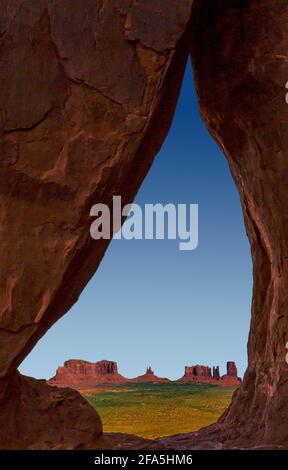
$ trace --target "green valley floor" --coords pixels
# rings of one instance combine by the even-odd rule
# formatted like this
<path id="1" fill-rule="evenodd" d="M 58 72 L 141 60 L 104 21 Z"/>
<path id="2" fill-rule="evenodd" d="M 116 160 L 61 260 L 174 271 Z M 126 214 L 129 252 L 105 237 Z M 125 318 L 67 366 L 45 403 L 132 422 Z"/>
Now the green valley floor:
<path id="1" fill-rule="evenodd" d="M 105 432 L 120 432 L 132 434 L 147 438 L 152 438 L 195 431 L 216 421 L 229 405 L 235 388 L 191 383 L 163 383 L 157 384 L 149 383 L 141 384 L 128 384 L 117 386 L 102 386 L 90 391 L 81 391 L 88 401 L 94 406 L 101 417 Z"/>

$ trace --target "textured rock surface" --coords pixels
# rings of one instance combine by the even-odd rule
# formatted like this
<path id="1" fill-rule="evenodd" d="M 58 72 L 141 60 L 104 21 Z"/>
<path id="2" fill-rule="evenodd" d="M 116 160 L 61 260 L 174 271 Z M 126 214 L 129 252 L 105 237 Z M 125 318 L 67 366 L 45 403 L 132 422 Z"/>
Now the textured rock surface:
<path id="1" fill-rule="evenodd" d="M 100 418 L 95 411 L 81 395 L 75 390 L 50 387 L 43 381 L 22 376 L 17 372 L 6 379 L 2 379 L 0 383 L 0 449 L 80 449 L 93 444 L 102 435 L 102 426 Z"/>
<path id="2" fill-rule="evenodd" d="M 224 386 L 239 386 L 241 382 L 241 380 L 238 376 L 238 371 L 235 362 L 229 361 L 228 361 L 226 366 L 227 372 L 226 374 L 221 377 L 220 378 L 219 384 L 223 385 Z"/>
<path id="3" fill-rule="evenodd" d="M 220 374 L 219 366 L 213 366 L 212 370 L 209 366 L 200 365 L 186 366 L 183 377 L 179 380 L 182 382 L 190 382 L 207 383 L 220 385 L 225 386 L 239 386 L 242 380 L 238 376 L 237 368 L 235 362 L 229 361 L 227 363 L 227 373 L 221 377 Z"/>
<path id="4" fill-rule="evenodd" d="M 186 59 L 185 48 L 176 53 L 175 48 L 184 31 L 190 16 L 191 1 L 172 2 L 169 9 L 160 2 L 149 3 L 124 0 L 99 1 L 87 0 L 77 2 L 77 8 L 71 8 L 71 1 L 30 0 L 14 2 L 0 2 L 1 30 L 0 100 L 1 164 L 1 269 L 0 344 L 0 376 L 5 376 L 18 365 L 39 338 L 74 302 L 98 265 L 107 246 L 107 242 L 94 242 L 90 236 L 90 207 L 97 202 L 110 203 L 114 193 L 120 193 L 125 201 L 132 199 L 164 137 L 172 117 Z M 167 28 L 160 36 L 155 29 L 155 36 L 136 20 L 140 15 L 150 21 L 165 23 L 167 10 Z M 173 69 L 173 88 L 168 80 Z"/>
<path id="5" fill-rule="evenodd" d="M 212 378 L 211 368 L 209 366 L 197 365 L 195 366 L 189 367 L 185 367 L 185 373 L 192 373 L 192 375 L 203 377 L 207 377 Z"/>
<path id="6" fill-rule="evenodd" d="M 48 384 L 54 386 L 62 386 L 82 389 L 85 388 L 92 388 L 100 384 L 119 384 L 127 382 L 129 380 L 118 373 L 117 362 L 103 360 L 95 363 L 81 360 L 67 360 L 62 367 L 58 367 L 55 376 L 48 381 Z"/>
<path id="7" fill-rule="evenodd" d="M 199 365 L 193 365 L 191 366 L 185 366 L 184 376 L 179 380 L 184 381 L 195 381 L 204 382 L 208 381 L 208 382 L 213 380 L 211 369 L 209 366 Z"/>
<path id="8" fill-rule="evenodd" d="M 288 107 L 285 101 L 285 85 L 288 79 L 287 47 L 288 43 L 288 6 L 285 0 L 274 1 L 269 0 L 253 1 L 220 0 L 216 2 L 196 0 L 193 18 L 192 56 L 197 89 L 202 115 L 210 131 L 225 153 L 234 179 L 239 191 L 252 252 L 254 282 L 251 325 L 248 347 L 248 368 L 241 386 L 235 394 L 231 405 L 218 424 L 181 441 L 181 445 L 192 446 L 212 442 L 227 446 L 237 446 L 288 447 L 287 403 L 288 389 L 288 366 L 285 361 L 288 326 L 288 297 L 287 293 L 288 277 L 287 255 L 288 249 L 288 204 L 287 193 L 288 171 L 287 137 Z"/>
<path id="9" fill-rule="evenodd" d="M 122 194 L 123 203 L 131 202 L 162 143 L 172 119 L 188 53 L 187 41 L 182 38 L 190 18 L 192 1 L 156 0 L 80 0 L 72 4 L 70 0 L 1 0 L 0 5 L 0 238 L 0 261 L 1 271 L 0 294 L 0 382 L 11 384 L 5 378 L 14 376 L 14 371 L 40 338 L 73 304 L 97 268 L 108 245 L 108 241 L 93 241 L 90 236 L 90 207 L 97 202 L 111 204 L 113 194 Z M 35 410 L 35 427 L 31 426 L 26 440 L 38 441 L 39 424 Z M 7 415 L 3 404 L 0 414 Z M 99 423 L 94 413 L 95 426 Z"/>
<path id="10" fill-rule="evenodd" d="M 73 10 L 69 0 L 2 0 L 0 4 L 0 167 L 0 260 L 1 272 L 0 295 L 0 388 L 3 399 L 0 411 L 1 447 L 19 445 L 19 435 L 8 433 L 15 442 L 6 439 L 6 418 L 12 416 L 8 424 L 17 429 L 27 418 L 26 409 L 14 410 L 18 403 L 30 403 L 30 389 L 36 387 L 42 398 L 33 402 L 34 408 L 21 445 L 29 446 L 41 442 L 53 447 L 49 440 L 53 429 L 63 437 L 62 425 L 67 416 L 65 407 L 57 407 L 59 423 L 40 420 L 41 405 L 47 396 L 57 402 L 54 390 L 50 396 L 47 387 L 15 375 L 15 369 L 49 327 L 70 308 L 96 269 L 107 246 L 107 242 L 92 242 L 89 235 L 89 209 L 96 201 L 110 203 L 113 194 L 121 193 L 125 202 L 131 201 L 161 144 L 170 125 L 186 59 L 186 41 L 180 40 L 189 20 L 192 1 L 154 0 L 81 0 Z M 192 27 L 191 49 L 201 110 L 210 131 L 225 152 L 240 195 L 253 257 L 254 271 L 253 309 L 248 348 L 248 369 L 229 409 L 217 424 L 200 432 L 159 441 L 155 445 L 175 448 L 272 447 L 288 447 L 287 405 L 288 387 L 288 367 L 285 361 L 288 326 L 288 260 L 287 139 L 288 108 L 285 99 L 285 85 L 288 79 L 287 43 L 288 39 L 287 0 L 195 0 Z M 87 444 L 98 431 L 98 415 L 92 415 L 92 424 L 85 437 Z M 88 415 L 93 412 L 85 404 Z M 72 445 L 65 436 L 65 445 Z"/>
<path id="11" fill-rule="evenodd" d="M 147 367 L 146 372 L 146 373 L 142 375 L 132 379 L 130 379 L 130 382 L 139 383 L 151 382 L 158 383 L 165 382 L 169 382 L 171 381 L 167 378 L 163 378 L 156 376 L 154 372 L 151 367 Z"/>

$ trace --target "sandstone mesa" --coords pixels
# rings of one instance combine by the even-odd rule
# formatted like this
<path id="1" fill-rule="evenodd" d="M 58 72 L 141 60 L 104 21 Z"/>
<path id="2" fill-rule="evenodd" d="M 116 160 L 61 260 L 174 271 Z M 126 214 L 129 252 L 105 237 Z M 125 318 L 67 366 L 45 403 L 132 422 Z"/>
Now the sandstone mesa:
<path id="1" fill-rule="evenodd" d="M 86 389 L 92 389 L 102 384 L 109 385 L 118 385 L 126 383 L 168 383 L 173 381 L 167 378 L 157 377 L 151 367 L 147 367 L 145 374 L 132 378 L 127 378 L 118 373 L 118 367 L 116 362 L 103 360 L 93 363 L 86 361 L 73 359 L 65 362 L 63 366 L 58 368 L 54 377 L 47 381 L 48 385 L 59 387 L 69 387 L 81 390 Z M 185 372 L 182 378 L 178 382 L 191 382 L 206 383 L 225 386 L 240 386 L 241 380 L 237 374 L 237 368 L 234 362 L 227 362 L 227 363 L 227 374 L 220 377 L 219 366 L 213 368 L 213 376 L 210 367 L 198 365 L 185 367 Z"/>

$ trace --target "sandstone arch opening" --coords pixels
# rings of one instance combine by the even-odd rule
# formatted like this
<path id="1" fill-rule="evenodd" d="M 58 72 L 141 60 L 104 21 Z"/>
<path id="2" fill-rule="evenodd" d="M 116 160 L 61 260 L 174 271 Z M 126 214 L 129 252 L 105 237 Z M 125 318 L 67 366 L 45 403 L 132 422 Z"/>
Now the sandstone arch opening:
<path id="1" fill-rule="evenodd" d="M 40 338 L 73 304 L 97 268 L 108 244 L 99 244 L 97 252 L 93 248 L 88 232 L 88 208 L 98 197 L 109 204 L 114 191 L 124 193 L 127 202 L 133 198 L 162 143 L 171 122 L 188 53 L 192 54 L 196 81 L 202 115 L 211 133 L 223 149 L 239 192 L 252 251 L 254 285 L 252 317 L 248 348 L 248 367 L 243 383 L 226 414 L 216 425 L 183 439 L 158 441 L 157 445 L 180 447 L 288 447 L 286 396 L 288 392 L 287 365 L 285 361 L 287 334 L 287 271 L 286 182 L 287 178 L 285 85 L 287 81 L 286 6 L 283 2 L 259 2 L 226 0 L 215 2 L 202 0 L 176 2 L 157 2 L 157 8 L 141 0 L 132 4 L 115 0 L 112 11 L 108 3 L 83 1 L 79 6 L 79 21 L 74 17 L 68 1 L 54 2 L 42 0 L 36 3 L 28 0 L 25 4 L 1 2 L 1 113 L 1 214 L 3 243 L 1 247 L 1 286 L 0 371 L 1 423 L 0 448 L 58 447 L 95 447 L 101 434 L 101 425 L 97 416 L 76 393 L 64 391 L 55 393 L 42 383 L 21 377 L 15 370 Z M 109 32 L 118 48 L 105 50 Z M 72 434 L 65 426 L 68 417 L 73 421 Z M 79 160 L 79 148 L 86 149 Z M 144 28 L 140 18 L 148 18 Z M 67 26 L 63 37 L 62 24 Z"/>
<path id="2" fill-rule="evenodd" d="M 51 385 L 75 387 L 90 394 L 106 378 L 89 375 L 80 360 L 95 362 L 104 358 L 117 363 L 120 376 L 111 374 L 107 379 L 111 384 L 106 394 L 91 399 L 103 422 L 104 431 L 127 432 L 146 437 L 197 430 L 215 421 L 224 411 L 221 402 L 228 404 L 231 391 L 213 394 L 205 384 L 213 381 L 212 377 L 196 377 L 204 385 L 198 394 L 199 400 L 178 411 L 182 420 L 175 424 L 175 412 L 179 387 L 155 386 L 154 397 L 161 400 L 161 390 L 171 408 L 169 415 L 162 397 L 163 408 L 159 405 L 156 420 L 155 411 L 144 386 L 134 390 L 131 383 L 129 391 L 129 407 L 132 399 L 141 403 L 129 429 L 129 409 L 121 405 L 121 414 L 117 407 L 117 402 L 111 398 L 111 412 L 101 405 L 103 400 L 108 401 L 109 391 L 113 388 L 126 391 L 125 387 L 117 388 L 126 378 L 130 380 L 145 373 L 147 363 L 151 365 L 156 375 L 175 381 L 184 376 L 184 368 L 193 364 L 202 364 L 208 367 L 220 366 L 220 376 L 226 375 L 226 361 L 235 361 L 242 378 L 247 365 L 245 355 L 251 298 L 250 256 L 237 193 L 226 162 L 217 146 L 209 135 L 199 114 L 190 60 L 188 62 L 172 125 L 160 152 L 156 158 L 136 197 L 136 202 L 143 207 L 145 203 L 199 203 L 200 221 L 200 244 L 196 252 L 180 253 L 177 240 L 112 241 L 97 272 L 71 311 L 49 331 L 28 357 L 21 368 L 23 374 L 49 379 L 55 376 L 56 369 L 69 359 L 79 359 L 79 364 L 69 362 L 66 369 L 60 369 Z M 189 399 L 189 386 L 183 388 L 178 400 Z M 201 411 L 202 407 L 214 400 L 214 409 Z M 146 428 L 139 413 L 145 404 Z M 138 378 L 141 382 L 158 379 L 151 376 Z M 170 403 L 170 397 L 176 401 L 173 408 Z M 191 386 L 191 398 L 195 387 Z M 113 417 L 117 413 L 117 423 Z"/>

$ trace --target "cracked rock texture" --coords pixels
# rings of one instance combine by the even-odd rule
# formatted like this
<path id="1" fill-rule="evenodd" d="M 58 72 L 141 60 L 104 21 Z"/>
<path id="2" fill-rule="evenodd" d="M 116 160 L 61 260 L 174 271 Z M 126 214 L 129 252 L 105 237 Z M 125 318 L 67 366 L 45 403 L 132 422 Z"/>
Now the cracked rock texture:
<path id="1" fill-rule="evenodd" d="M 235 393 L 231 406 L 217 424 L 192 436 L 178 439 L 178 444 L 190 447 L 202 445 L 224 447 L 241 447 L 288 448 L 288 366 L 285 361 L 286 351 L 285 346 L 288 339 L 288 267 L 287 263 L 288 243 L 288 201 L 287 197 L 288 167 L 287 139 L 288 135 L 288 107 L 285 101 L 286 90 L 285 85 L 288 79 L 288 6 L 286 0 L 220 0 L 214 3 L 207 0 L 196 0 L 193 18 L 191 48 L 196 84 L 202 116 L 212 135 L 220 145 L 227 158 L 231 172 L 239 192 L 252 253 L 254 281 L 251 324 L 248 345 L 248 367 L 242 385 Z"/>
<path id="2" fill-rule="evenodd" d="M 54 392 L 28 378 L 21 379 L 16 372 L 17 367 L 47 330 L 73 305 L 98 266 L 108 245 L 108 240 L 94 241 L 90 236 L 90 206 L 99 202 L 110 205 L 114 194 L 121 194 L 123 203 L 131 202 L 162 143 L 171 123 L 188 54 L 187 40 L 183 37 L 191 15 L 192 0 L 172 1 L 144 0 L 0 0 L 0 188 L 0 388 L 3 392 L 0 414 L 0 447 L 57 447 L 57 434 L 62 446 L 77 448 L 103 432 L 98 415 L 79 397 L 69 401 L 69 393 L 76 397 L 78 392 L 63 392 L 63 406 L 59 404 L 59 391 Z M 89 414 L 92 422 L 83 435 L 81 418 L 75 422 L 75 433 L 64 432 L 61 427 L 67 416 L 67 404 L 72 415 L 79 416 L 82 409 L 86 419 Z M 45 402 L 45 421 L 40 417 Z M 31 420 L 27 424 L 27 410 L 31 411 Z M 47 392 L 52 406 L 46 406 Z M 34 401 L 34 391 L 39 397 Z M 54 427 L 55 436 L 50 438 Z M 57 425 L 55 409 L 59 420 Z"/>

